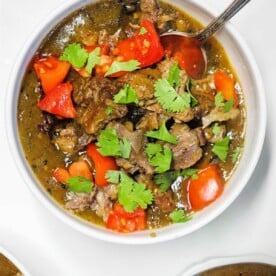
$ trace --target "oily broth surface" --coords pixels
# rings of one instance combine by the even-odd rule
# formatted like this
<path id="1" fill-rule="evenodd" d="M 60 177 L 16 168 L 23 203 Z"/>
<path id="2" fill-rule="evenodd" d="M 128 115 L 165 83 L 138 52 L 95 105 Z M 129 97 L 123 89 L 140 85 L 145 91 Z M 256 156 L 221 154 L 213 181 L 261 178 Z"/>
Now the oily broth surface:
<path id="1" fill-rule="evenodd" d="M 66 190 L 60 185 L 55 185 L 51 179 L 52 172 L 55 168 L 64 166 L 64 155 L 61 151 L 57 151 L 55 147 L 50 141 L 47 135 L 39 131 L 38 125 L 42 120 L 42 113 L 36 106 L 39 99 L 40 92 L 39 83 L 32 68 L 29 68 L 25 75 L 20 92 L 18 103 L 18 128 L 21 142 L 28 164 L 40 183 L 58 203 L 64 206 L 64 199 Z M 61 21 L 49 34 L 42 43 L 37 53 L 60 55 L 66 44 L 74 42 L 80 42 L 83 34 L 83 29 L 88 29 L 98 31 L 106 28 L 108 32 L 113 33 L 117 30 L 119 26 L 125 26 L 129 21 L 136 25 L 137 21 L 134 15 L 119 14 L 120 7 L 118 3 L 114 5 L 112 12 L 101 3 L 88 5 L 73 13 Z M 218 67 L 234 72 L 223 48 L 217 40 L 212 37 L 206 45 L 208 60 L 208 70 Z M 235 135 L 237 139 L 233 141 L 229 153 L 229 157 L 237 146 L 243 145 L 244 133 L 245 116 L 244 106 L 240 106 L 243 111 L 241 116 L 232 122 L 228 122 L 229 126 L 235 125 Z M 180 17 L 185 23 L 187 33 L 198 30 L 203 26 L 200 23 L 185 13 L 168 4 L 162 3 L 162 7 L 165 12 L 178 12 Z M 103 224 L 102 219 L 89 210 L 75 212 L 77 215 L 86 220 L 98 224 Z M 219 162 L 224 178 L 228 180 L 234 169 L 235 165 L 231 162 Z M 149 223 L 149 227 L 159 227 L 169 222 L 164 218 L 157 223 Z M 74 155 L 71 160 L 77 159 L 78 155 Z M 171 27 L 176 29 L 175 22 Z"/>

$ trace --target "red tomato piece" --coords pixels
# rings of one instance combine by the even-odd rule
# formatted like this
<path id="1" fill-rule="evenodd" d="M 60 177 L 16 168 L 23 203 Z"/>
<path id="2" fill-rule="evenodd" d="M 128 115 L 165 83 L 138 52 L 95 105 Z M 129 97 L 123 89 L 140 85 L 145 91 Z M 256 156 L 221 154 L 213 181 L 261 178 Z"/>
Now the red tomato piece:
<path id="1" fill-rule="evenodd" d="M 68 82 L 58 85 L 49 93 L 38 103 L 38 107 L 42 110 L 48 112 L 52 114 L 66 118 L 74 118 L 76 115 L 76 111 L 73 105 L 73 103 L 71 97 L 71 93 L 73 89 L 71 84 Z"/>
<path id="2" fill-rule="evenodd" d="M 106 227 L 115 231 L 122 232 L 132 232 L 146 229 L 146 214 L 145 210 L 140 207 L 139 207 L 133 212 L 129 213 L 124 210 L 123 206 L 116 202 L 113 207 L 111 211 L 107 220 Z"/>
<path id="3" fill-rule="evenodd" d="M 191 206 L 193 210 L 200 210 L 204 208 L 214 201 L 222 194 L 224 187 L 224 181 L 217 165 L 212 164 L 207 166 L 199 171 L 196 179 L 190 179 L 187 186 L 187 192 L 189 201 Z"/>
<path id="4" fill-rule="evenodd" d="M 234 106 L 237 106 L 239 102 L 238 96 L 235 90 L 235 86 L 234 81 L 227 73 L 222 70 L 217 70 L 214 75 L 214 81 L 217 92 L 221 92 L 225 100 L 228 100 L 226 101 L 233 99 L 234 101 Z"/>
<path id="5" fill-rule="evenodd" d="M 125 62 L 132 59 L 136 60 L 140 62 L 140 66 L 141 68 L 149 66 L 159 61 L 163 58 L 164 54 L 164 50 L 159 37 L 153 24 L 149 19 L 143 19 L 141 23 L 141 27 L 137 31 L 134 36 L 128 39 L 123 40 L 119 41 L 117 47 L 113 53 L 122 57 Z"/>
<path id="6" fill-rule="evenodd" d="M 110 48 L 108 44 L 102 44 L 100 45 L 89 45 L 85 47 L 85 48 L 88 53 L 92 52 L 95 48 L 100 47 L 100 55 L 108 55 L 110 50 Z"/>
<path id="7" fill-rule="evenodd" d="M 52 56 L 48 56 L 48 57 L 40 59 L 34 63 L 34 68 L 37 76 L 41 81 L 41 83 L 44 93 L 47 94 L 52 90 L 59 84 L 64 80 L 70 68 L 71 64 L 65 61 L 62 61 Z"/>
<path id="8" fill-rule="evenodd" d="M 105 156 L 101 155 L 98 151 L 98 147 L 94 144 L 89 144 L 87 147 L 87 156 L 93 161 L 95 168 L 95 184 L 98 186 L 104 186 L 108 185 L 108 183 L 106 179 L 106 174 L 108 170 L 117 170 L 118 168 L 114 158 L 113 157 Z"/>

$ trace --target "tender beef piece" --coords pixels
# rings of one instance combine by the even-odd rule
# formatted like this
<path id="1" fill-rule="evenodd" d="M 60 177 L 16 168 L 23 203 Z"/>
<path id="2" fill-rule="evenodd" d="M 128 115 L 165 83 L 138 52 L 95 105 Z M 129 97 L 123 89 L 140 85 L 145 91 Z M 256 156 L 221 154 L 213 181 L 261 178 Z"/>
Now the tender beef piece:
<path id="1" fill-rule="evenodd" d="M 156 69 L 146 68 L 147 69 L 143 69 L 129 73 L 120 80 L 126 83 L 127 83 L 136 90 L 137 96 L 140 102 L 141 105 L 141 101 L 143 101 L 151 99 L 154 97 L 154 83 L 160 76 L 160 71 Z"/>
<path id="2" fill-rule="evenodd" d="M 129 159 L 128 160 L 120 158 L 116 158 L 116 161 L 117 165 L 123 168 L 127 171 L 131 173 L 138 171 L 141 173 L 151 174 L 155 173 L 152 167 L 149 163 L 143 149 L 146 142 L 146 138 L 144 135 L 144 131 L 140 130 L 137 130 L 133 132 L 129 131 L 125 126 L 119 123 L 114 123 L 113 126 L 116 130 L 118 137 L 122 139 L 124 137 L 128 140 L 130 141 L 132 148 L 131 154 Z"/>
<path id="3" fill-rule="evenodd" d="M 112 100 L 108 99 L 107 99 L 102 103 L 98 103 L 98 104 L 94 102 L 90 104 L 87 108 L 83 110 L 79 110 L 79 114 L 77 120 L 79 124 L 83 125 L 84 128 L 87 133 L 95 136 L 98 135 L 99 131 L 105 127 L 108 123 L 114 119 L 121 118 L 125 116 L 127 112 L 127 107 L 124 105 L 119 104 L 115 104 Z M 112 110 L 111 114 L 106 113 L 107 107 L 110 107 Z"/>
<path id="4" fill-rule="evenodd" d="M 110 80 L 106 78 L 98 76 L 91 78 L 93 79 L 85 78 L 81 78 L 75 75 L 74 76 L 70 76 L 73 87 L 73 99 L 75 103 L 79 106 L 83 107 L 87 106 L 92 102 L 99 103 L 103 103 L 107 98 L 111 98 L 123 87 L 123 83 L 115 80 Z"/>
<path id="5" fill-rule="evenodd" d="M 200 127 L 196 128 L 192 130 L 194 132 L 198 139 L 199 143 L 200 146 L 204 146 L 206 143 L 205 131 Z"/>
<path id="6" fill-rule="evenodd" d="M 51 131 L 53 127 L 57 122 L 58 121 L 57 117 L 49 113 L 45 112 L 43 112 L 43 117 L 42 121 L 38 126 L 39 130 L 45 133 L 47 133 Z"/>
<path id="7" fill-rule="evenodd" d="M 159 128 L 159 125 L 157 113 L 151 112 L 147 112 L 141 119 L 136 126 L 136 129 L 140 129 L 146 131 L 157 129 Z"/>
<path id="8" fill-rule="evenodd" d="M 112 101 L 113 97 L 122 87 L 123 83 L 114 80 L 110 80 L 106 78 L 100 77 L 94 77 L 91 81 L 89 86 L 84 90 L 75 93 L 74 100 L 77 99 L 79 104 L 77 122 L 84 127 L 85 131 L 89 134 L 96 136 L 101 129 L 104 128 L 107 123 L 114 119 L 120 118 L 124 117 L 127 113 L 127 107 L 121 104 L 117 104 Z M 106 111 L 109 106 L 112 111 L 109 115 Z"/>
<path id="9" fill-rule="evenodd" d="M 214 122 L 219 122 L 231 120 L 235 119 L 240 115 L 240 111 L 239 109 L 234 107 L 228 112 L 224 112 L 222 108 L 218 107 L 215 107 L 215 108 L 211 110 L 209 114 L 203 117 L 202 118 L 202 124 L 204 129 Z"/>
<path id="10" fill-rule="evenodd" d="M 71 192 L 71 191 L 66 193 L 66 198 L 67 201 L 64 208 L 69 209 L 75 210 L 73 209 L 83 210 L 89 208 L 94 200 L 96 193 L 96 188 L 92 188 L 94 189 L 89 193 L 75 193 Z"/>
<path id="11" fill-rule="evenodd" d="M 53 129 L 52 142 L 56 147 L 57 149 L 62 151 L 66 153 L 73 153 L 78 151 L 82 149 L 92 141 L 92 136 L 91 136 L 86 133 L 79 127 L 75 124 L 71 122 L 64 126 L 60 125 L 56 125 Z"/>
<path id="12" fill-rule="evenodd" d="M 140 3 L 140 9 L 142 13 L 141 16 L 142 20 L 144 18 L 146 18 L 150 20 L 154 23 L 157 23 L 159 18 L 159 16 L 162 12 L 162 10 L 160 8 L 158 1 L 154 0 L 141 0 Z"/>
<path id="13" fill-rule="evenodd" d="M 225 137 L 227 132 L 226 127 L 225 125 L 220 125 L 219 128 L 220 130 L 218 134 L 214 134 L 213 131 L 213 127 L 208 127 L 204 129 L 204 134 L 207 140 L 211 143 L 216 143 L 216 142 L 221 140 Z"/>
<path id="14" fill-rule="evenodd" d="M 80 193 L 66 192 L 66 199 L 67 201 L 65 205 L 66 209 L 79 210 L 83 210 L 89 208 L 96 212 L 99 217 L 102 217 L 105 223 L 107 219 L 113 204 L 113 200 L 117 200 L 118 189 L 118 185 L 107 185 L 109 186 L 102 188 L 104 189 L 94 187 L 90 193 Z"/>
<path id="15" fill-rule="evenodd" d="M 173 169 L 184 169 L 192 166 L 201 159 L 203 152 L 199 145 L 199 140 L 195 132 L 190 130 L 188 126 L 183 124 L 174 124 L 171 129 L 171 134 L 177 137 L 178 141 L 177 145 L 169 145 L 171 148 L 174 156 L 173 163 Z"/>
<path id="16" fill-rule="evenodd" d="M 170 112 L 166 112 L 161 106 L 160 104 L 154 101 L 155 102 L 151 102 L 149 101 L 145 104 L 147 104 L 144 108 L 149 111 L 156 112 L 154 113 L 160 114 L 168 118 L 173 118 L 175 121 L 180 122 L 188 122 L 192 120 L 196 117 L 198 117 L 198 108 L 188 108 L 181 112 L 175 113 Z"/>
<path id="17" fill-rule="evenodd" d="M 175 200 L 174 202 L 173 192 L 170 190 L 169 190 L 165 192 L 159 192 L 155 193 L 154 198 L 154 202 L 155 206 L 159 208 L 163 213 L 171 213 L 175 208 Z"/>

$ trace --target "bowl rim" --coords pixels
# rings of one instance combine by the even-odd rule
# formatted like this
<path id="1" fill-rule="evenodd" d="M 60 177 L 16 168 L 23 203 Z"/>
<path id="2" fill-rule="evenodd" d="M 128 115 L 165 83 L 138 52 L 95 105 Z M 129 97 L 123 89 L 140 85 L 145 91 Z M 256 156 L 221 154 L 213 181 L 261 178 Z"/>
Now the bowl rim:
<path id="1" fill-rule="evenodd" d="M 190 265 L 181 272 L 179 276 L 191 276 L 196 275 L 198 274 L 217 267 L 228 265 L 246 263 L 256 263 L 269 265 L 276 266 L 276 257 L 271 255 L 254 253 L 250 253 L 252 254 L 239 255 L 217 256 L 207 258 L 199 262 Z"/>
<path id="2" fill-rule="evenodd" d="M 149 244 L 172 240 L 189 234 L 201 228 L 220 215 L 238 196 L 248 182 L 257 164 L 262 148 L 264 142 L 266 126 L 266 105 L 264 97 L 259 97 L 260 115 L 259 131 L 256 134 L 257 147 L 252 154 L 252 158 L 248 170 L 244 173 L 239 185 L 234 189 L 224 202 L 220 202 L 219 208 L 210 208 L 208 213 L 195 223 L 188 222 L 184 225 L 189 225 L 189 227 L 181 227 L 174 225 L 168 226 L 177 230 L 162 235 L 164 228 L 149 230 L 143 232 L 127 234 L 116 233 L 94 225 L 89 224 L 67 212 L 52 199 L 43 190 L 32 174 L 28 165 L 24 161 L 22 149 L 18 137 L 16 118 L 14 111 L 17 106 L 14 100 L 14 92 L 18 93 L 20 85 L 18 85 L 18 79 L 22 79 L 23 74 L 21 69 L 24 62 L 26 64 L 26 57 L 34 45 L 34 41 L 41 37 L 41 34 L 49 32 L 49 26 L 57 24 L 64 16 L 69 14 L 73 11 L 91 2 L 90 0 L 70 0 L 63 3 L 53 11 L 49 13 L 28 37 L 20 52 L 12 69 L 8 83 L 8 87 L 6 95 L 5 114 L 5 126 L 10 150 L 21 175 L 24 181 L 35 196 L 42 204 L 64 222 L 69 225 L 74 229 L 88 236 L 106 241 L 123 244 Z M 249 48 L 243 38 L 229 21 L 224 28 L 228 35 L 240 46 L 246 59 L 250 62 L 250 66 L 253 76 L 258 79 L 256 90 L 262 93 L 264 89 L 262 78 L 255 60 Z M 188 4 L 199 10 L 206 16 L 211 18 L 215 16 L 204 3 L 198 3 L 194 0 L 186 0 Z M 178 1 L 172 1 L 173 5 L 181 7 Z M 150 237 L 152 232 L 157 233 L 154 238 Z"/>
<path id="3" fill-rule="evenodd" d="M 2 254 L 17 267 L 24 276 L 30 276 L 30 274 L 23 265 L 17 258 L 18 257 L 14 257 L 16 256 L 4 247 L 1 244 L 0 246 L 0 253 Z"/>

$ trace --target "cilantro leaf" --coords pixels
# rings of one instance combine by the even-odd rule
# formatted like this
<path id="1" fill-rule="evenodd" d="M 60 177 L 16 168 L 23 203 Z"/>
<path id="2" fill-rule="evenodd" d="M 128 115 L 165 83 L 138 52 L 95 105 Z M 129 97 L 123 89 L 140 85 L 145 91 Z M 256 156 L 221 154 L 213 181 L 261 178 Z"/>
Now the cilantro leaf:
<path id="1" fill-rule="evenodd" d="M 119 171 L 107 171 L 107 180 L 112 183 L 119 184 L 118 199 L 119 201 L 127 212 L 132 212 L 139 206 L 144 209 L 147 208 L 147 205 L 152 203 L 153 195 L 151 191 L 147 189 L 144 184 L 138 183 L 131 178 L 123 172 Z"/>
<path id="2" fill-rule="evenodd" d="M 99 148 L 98 150 L 102 155 L 107 156 L 116 156 L 125 158 L 129 158 L 131 150 L 131 143 L 125 138 L 122 140 L 119 139 L 115 130 L 116 129 L 107 128 L 103 130 L 102 130 L 99 136 L 98 141 L 96 144 Z"/>
<path id="3" fill-rule="evenodd" d="M 240 147 L 236 147 L 231 157 L 232 157 L 232 163 L 236 163 L 239 158 L 240 154 L 241 154 L 242 148 Z"/>
<path id="4" fill-rule="evenodd" d="M 167 79 L 159 79 L 154 83 L 155 92 L 154 94 L 157 99 L 157 100 L 161 105 L 163 108 L 169 112 L 181 112 L 187 108 L 189 108 L 191 100 L 190 97 L 191 96 L 187 97 L 188 93 L 184 93 L 181 97 L 177 92 L 170 84 Z"/>
<path id="5" fill-rule="evenodd" d="M 143 35 L 147 33 L 147 29 L 145 27 L 141 27 L 140 32 L 139 30 L 139 35 Z"/>
<path id="6" fill-rule="evenodd" d="M 106 114 L 109 115 L 113 112 L 113 111 L 112 107 L 108 106 L 107 107 L 105 111 Z"/>
<path id="7" fill-rule="evenodd" d="M 181 223 L 186 222 L 192 219 L 192 216 L 187 216 L 184 211 L 185 210 L 178 209 L 176 209 L 172 212 L 171 212 L 169 216 L 174 223 Z"/>
<path id="8" fill-rule="evenodd" d="M 191 177 L 193 179 L 197 178 L 197 175 L 198 169 L 188 168 L 187 169 L 181 170 L 168 171 L 161 174 L 156 174 L 154 177 L 157 185 L 158 184 L 160 187 L 160 191 L 163 192 L 167 191 L 170 187 L 172 183 L 176 180 L 178 176 L 181 176 L 185 178 Z"/>
<path id="9" fill-rule="evenodd" d="M 69 44 L 64 50 L 63 53 L 60 58 L 61 60 L 70 62 L 74 67 L 80 68 L 84 66 L 86 62 L 88 57 L 88 53 L 83 49 L 79 43 L 71 43 L 73 44 Z"/>
<path id="10" fill-rule="evenodd" d="M 212 129 L 212 133 L 215 135 L 218 135 L 220 133 L 221 129 L 219 125 L 217 124 L 219 123 L 215 123 Z"/>
<path id="11" fill-rule="evenodd" d="M 221 92 L 218 92 L 215 96 L 215 106 L 218 107 L 223 107 L 224 105 L 224 98 Z"/>
<path id="12" fill-rule="evenodd" d="M 153 166 L 155 167 L 155 172 L 160 173 L 167 171 L 170 169 L 172 158 L 173 157 L 172 152 L 168 147 L 162 147 L 162 145 L 158 144 L 149 143 L 146 147 L 145 151 L 149 159 L 149 163 Z"/>
<path id="13" fill-rule="evenodd" d="M 138 104 L 138 100 L 136 92 L 136 90 L 129 85 L 127 83 L 114 97 L 114 102 L 116 103 L 125 104 L 134 103 Z"/>
<path id="14" fill-rule="evenodd" d="M 140 62 L 139 62 L 136 60 L 131 60 L 123 62 L 115 61 L 113 62 L 108 70 L 105 74 L 105 76 L 108 76 L 115 73 L 122 71 L 130 72 L 135 70 L 139 69 Z"/>
<path id="15" fill-rule="evenodd" d="M 226 159 L 228 154 L 229 148 L 230 137 L 228 136 L 227 136 L 221 140 L 216 142 L 212 148 L 212 152 L 216 154 L 219 158 L 220 160 L 225 161 Z"/>
<path id="16" fill-rule="evenodd" d="M 145 136 L 153 138 L 164 141 L 174 144 L 177 144 L 178 141 L 176 137 L 171 134 L 170 133 L 167 129 L 166 126 L 166 122 L 167 121 L 163 120 L 161 125 L 159 129 L 155 131 L 147 131 L 145 134 Z"/>
<path id="17" fill-rule="evenodd" d="M 67 183 L 69 188 L 72 192 L 79 193 L 87 193 L 91 192 L 91 191 L 93 187 L 93 183 L 87 178 L 83 176 L 75 176 L 68 178 L 66 182 Z"/>
<path id="18" fill-rule="evenodd" d="M 180 84 L 180 69 L 177 62 L 175 63 L 170 67 L 169 72 L 168 81 L 171 86 L 175 86 L 173 85 L 179 86 Z"/>
<path id="19" fill-rule="evenodd" d="M 85 68 L 86 71 L 90 74 L 91 74 L 93 69 L 95 66 L 96 65 L 100 63 L 100 47 L 96 47 L 93 51 L 89 53 L 86 67 Z"/>
<path id="20" fill-rule="evenodd" d="M 224 103 L 223 112 L 226 113 L 230 111 L 234 104 L 234 100 L 232 99 L 228 100 L 228 101 Z"/>

